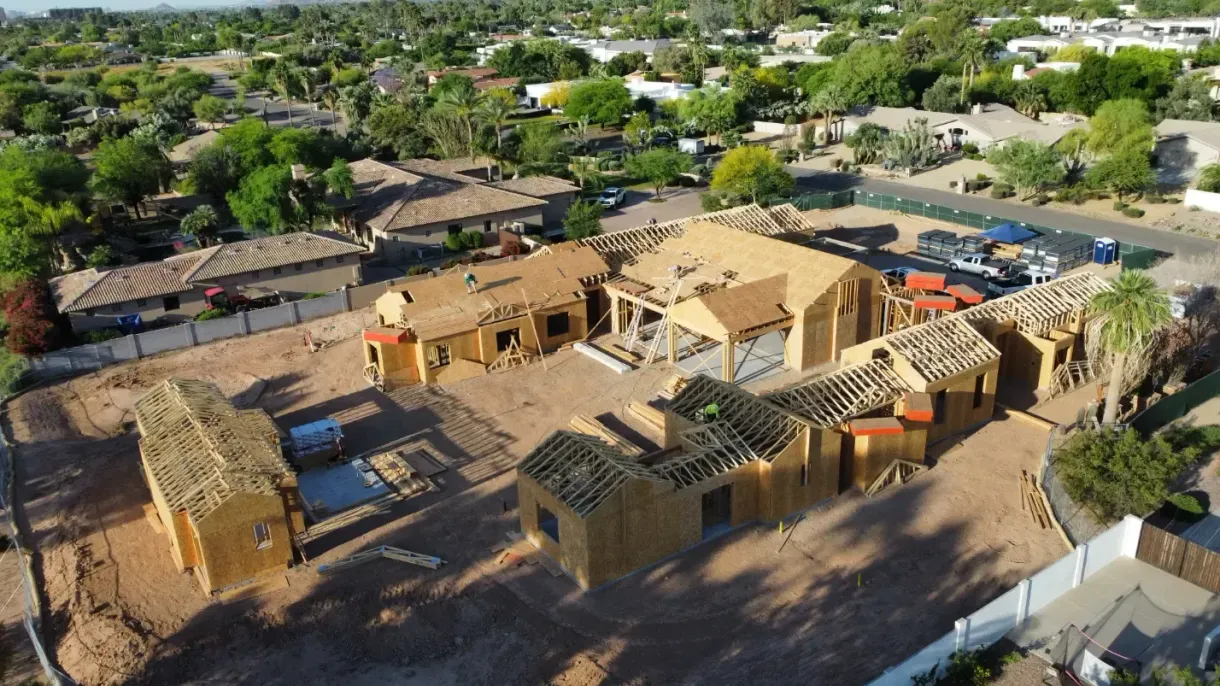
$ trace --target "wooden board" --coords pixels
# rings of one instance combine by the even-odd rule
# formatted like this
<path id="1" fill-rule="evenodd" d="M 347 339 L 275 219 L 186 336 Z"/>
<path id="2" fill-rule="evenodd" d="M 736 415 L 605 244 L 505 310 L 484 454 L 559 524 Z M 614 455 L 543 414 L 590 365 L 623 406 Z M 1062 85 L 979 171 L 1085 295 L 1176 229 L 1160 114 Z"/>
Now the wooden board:
<path id="1" fill-rule="evenodd" d="M 594 437 L 604 441 L 629 456 L 636 457 L 642 455 L 644 451 L 624 437 L 611 430 L 595 418 L 587 415 L 577 415 L 570 420 L 569 424 L 572 429 L 580 433 Z"/>
<path id="2" fill-rule="evenodd" d="M 665 432 L 665 416 L 663 412 L 645 403 L 637 402 L 629 402 L 626 408 L 627 415 L 638 420 L 648 429 L 658 435 L 663 436 Z"/>

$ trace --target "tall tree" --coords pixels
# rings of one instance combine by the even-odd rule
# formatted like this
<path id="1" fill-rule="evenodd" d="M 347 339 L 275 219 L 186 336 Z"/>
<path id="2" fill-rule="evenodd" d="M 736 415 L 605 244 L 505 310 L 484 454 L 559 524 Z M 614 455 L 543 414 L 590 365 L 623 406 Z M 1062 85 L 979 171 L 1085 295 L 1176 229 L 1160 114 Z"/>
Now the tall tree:
<path id="1" fill-rule="evenodd" d="M 958 45 L 958 57 L 962 62 L 963 67 L 961 96 L 960 101 L 965 105 L 969 88 L 973 86 L 976 69 L 986 61 L 986 45 L 980 36 L 972 30 L 968 30 L 962 36 Z"/>
<path id="2" fill-rule="evenodd" d="M 1123 389 L 1127 353 L 1141 348 L 1157 330 L 1171 320 L 1168 297 L 1152 278 L 1140 270 L 1127 270 L 1113 280 L 1111 289 L 1097 294 L 1091 302 L 1092 309 L 1105 319 L 1101 330 L 1103 346 L 1113 356 L 1103 418 L 1103 424 L 1112 425 L 1116 422 Z"/>
<path id="3" fill-rule="evenodd" d="M 845 111 L 849 107 L 848 98 L 842 87 L 835 83 L 831 83 L 812 95 L 809 106 L 815 111 L 823 114 L 823 123 L 825 135 L 825 143 L 830 144 L 834 139 L 834 118 L 837 113 Z"/>
<path id="4" fill-rule="evenodd" d="M 468 89 L 453 89 L 445 92 L 436 103 L 438 108 L 456 118 L 463 123 L 466 129 L 466 136 L 469 156 L 474 159 L 475 153 L 475 141 L 473 127 L 474 118 L 479 105 L 478 93 L 472 87 Z"/>
<path id="5" fill-rule="evenodd" d="M 565 234 L 567 239 L 574 240 L 593 237 L 603 232 L 600 221 L 603 208 L 599 203 L 577 200 L 570 205 L 564 220 Z"/>
<path id="6" fill-rule="evenodd" d="M 71 271 L 75 265 L 71 256 L 64 248 L 60 240 L 63 230 L 74 223 L 83 221 L 83 215 L 75 203 L 66 201 L 45 203 L 28 198 L 27 209 L 31 228 L 39 235 L 46 237 L 50 243 L 53 255 L 52 264 L 54 271 Z"/>
<path id="7" fill-rule="evenodd" d="M 1026 80 L 1018 83 L 1013 92 L 1013 101 L 1017 110 L 1026 116 L 1036 120 L 1042 111 L 1046 111 L 1048 105 L 1046 97 L 1042 90 L 1032 81 Z"/>
<path id="8" fill-rule="evenodd" d="M 293 121 L 293 100 L 299 86 L 299 78 L 295 70 L 287 61 L 280 59 L 272 69 L 271 76 L 276 89 L 287 102 L 288 124 L 290 128 L 294 126 Z"/>
<path id="9" fill-rule="evenodd" d="M 146 197 L 160 192 L 161 182 L 169 177 L 169 166 L 163 154 L 153 145 L 132 137 L 104 140 L 94 153 L 95 172 L 92 181 L 93 190 L 111 201 L 120 202 L 133 208 L 136 218 L 140 217 L 139 203 Z"/>
<path id="10" fill-rule="evenodd" d="M 1151 151 L 1154 138 L 1150 115 L 1144 102 L 1136 99 L 1123 99 L 1104 102 L 1089 120 L 1090 133 L 1088 142 L 1089 150 L 1100 157 L 1119 151 L 1138 151 L 1146 153 Z"/>
<path id="11" fill-rule="evenodd" d="M 1018 138 L 992 149 L 989 153 L 988 160 L 1000 173 L 1001 179 L 1013 185 L 1020 199 L 1024 200 L 1034 195 L 1044 188 L 1062 180 L 1064 171 L 1059 154 L 1051 146 L 1035 141 Z"/>
<path id="12" fill-rule="evenodd" d="M 194 236 L 200 247 L 209 247 L 218 236 L 220 227 L 219 215 L 211 205 L 204 204 L 198 207 L 183 217 L 180 222 L 180 231 L 185 234 Z"/>
<path id="13" fill-rule="evenodd" d="M 666 184 L 681 174 L 689 170 L 692 165 L 692 161 L 689 155 L 667 148 L 656 148 L 627 158 L 625 168 L 632 175 L 646 180 L 653 186 L 656 199 L 660 200 L 662 190 Z"/>
<path id="14" fill-rule="evenodd" d="M 730 193 L 741 198 L 748 198 L 752 203 L 785 193 L 793 187 L 794 181 L 792 177 L 769 149 L 763 146 L 747 146 L 736 148 L 728 152 L 714 170 L 711 185 L 712 190 Z"/>
<path id="15" fill-rule="evenodd" d="M 517 110 L 516 103 L 489 91 L 480 98 L 475 113 L 476 119 L 489 126 L 493 127 L 495 132 L 495 152 L 498 159 L 502 157 L 503 147 L 503 130 L 508 121 Z M 501 181 L 503 178 L 503 166 L 501 163 L 500 168 Z"/>

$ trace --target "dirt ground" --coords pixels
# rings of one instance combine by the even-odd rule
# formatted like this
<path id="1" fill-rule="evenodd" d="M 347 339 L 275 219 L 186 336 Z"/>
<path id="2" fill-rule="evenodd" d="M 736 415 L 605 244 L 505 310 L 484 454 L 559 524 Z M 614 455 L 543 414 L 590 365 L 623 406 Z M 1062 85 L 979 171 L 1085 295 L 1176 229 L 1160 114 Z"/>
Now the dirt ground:
<path id="1" fill-rule="evenodd" d="M 748 526 L 589 594 L 535 566 L 499 568 L 489 548 L 516 528 L 514 466 L 532 446 L 575 414 L 620 413 L 628 400 L 652 397 L 670 372 L 664 365 L 619 376 L 571 351 L 548 357 L 549 371 L 537 365 L 447 386 L 409 389 L 383 395 L 364 386 L 358 340 L 361 312 L 127 364 L 34 390 L 10 402 L 5 424 L 17 447 L 19 496 L 39 550 L 56 656 L 64 669 L 82 684 L 252 683 L 444 684 L 763 683 L 863 683 L 950 629 L 951 623 L 1065 552 L 1054 531 L 1038 529 L 1018 508 L 1016 481 L 1020 469 L 1035 469 L 1046 433 L 1013 419 L 999 419 L 958 443 L 943 444 L 933 470 L 872 500 L 848 493 L 790 523 L 782 534 L 772 525 Z M 451 463 L 442 492 L 418 497 L 310 542 L 310 562 L 286 572 L 287 588 L 230 602 L 206 599 L 191 576 L 174 571 L 164 535 L 155 532 L 141 510 L 149 497 L 139 471 L 131 405 L 142 392 L 169 375 L 207 379 L 269 411 L 284 428 L 330 415 L 342 422 L 352 455 L 409 437 L 428 443 Z M 381 543 L 439 556 L 448 563 L 436 571 L 381 560 L 325 577 L 314 566 Z M 302 342 L 304 327 L 332 346 L 310 355 Z M 255 376 L 267 382 L 256 401 L 249 391 Z"/>

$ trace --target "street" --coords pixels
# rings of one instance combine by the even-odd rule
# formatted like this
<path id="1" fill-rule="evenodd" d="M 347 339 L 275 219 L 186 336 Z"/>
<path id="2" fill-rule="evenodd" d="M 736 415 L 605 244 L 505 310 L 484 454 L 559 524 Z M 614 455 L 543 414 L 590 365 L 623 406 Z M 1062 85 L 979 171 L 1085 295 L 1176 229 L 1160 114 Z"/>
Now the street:
<path id="1" fill-rule="evenodd" d="M 705 213 L 701 209 L 700 195 L 706 188 L 693 187 L 666 189 L 663 194 L 664 201 L 659 203 L 649 202 L 655 196 L 652 191 L 627 190 L 626 202 L 617 209 L 604 211 L 601 220 L 603 231 L 608 234 L 649 224 L 649 219 L 655 219 L 658 223 Z"/>
<path id="2" fill-rule="evenodd" d="M 262 116 L 269 126 L 287 126 L 289 122 L 288 113 L 289 109 L 287 101 L 279 100 L 261 92 L 248 92 L 246 98 L 246 106 L 251 116 L 258 117 Z M 320 108 L 315 112 L 307 102 L 293 102 L 292 110 L 292 126 L 297 127 L 311 126 L 331 129 L 332 121 L 331 111 Z M 236 95 L 237 83 L 226 74 L 212 73 L 213 83 L 209 93 L 223 99 L 232 100 Z M 339 131 L 344 131 L 344 119 L 342 113 L 337 113 L 333 116 L 339 125 Z"/>
<path id="3" fill-rule="evenodd" d="M 1137 226 L 1130 224 L 1091 218 L 1049 209 L 1007 203 L 972 195 L 963 195 L 850 175 L 788 166 L 788 171 L 795 177 L 800 188 L 810 191 L 833 191 L 853 189 L 857 191 L 869 191 L 953 207 L 962 210 L 1085 233 L 1101 237 L 1110 237 L 1120 242 L 1146 246 L 1163 252 L 1186 255 L 1208 253 L 1220 249 L 1220 244 L 1213 240 Z"/>

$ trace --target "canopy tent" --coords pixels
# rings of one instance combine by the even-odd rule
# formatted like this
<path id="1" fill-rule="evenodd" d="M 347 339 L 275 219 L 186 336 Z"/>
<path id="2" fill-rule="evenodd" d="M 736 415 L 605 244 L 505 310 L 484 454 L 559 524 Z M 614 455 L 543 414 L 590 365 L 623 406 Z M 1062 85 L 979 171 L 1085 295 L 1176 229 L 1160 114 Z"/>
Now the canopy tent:
<path id="1" fill-rule="evenodd" d="M 978 235 L 984 238 L 1003 243 L 1020 243 L 1041 235 L 1033 231 L 1012 223 L 1004 223 Z"/>

